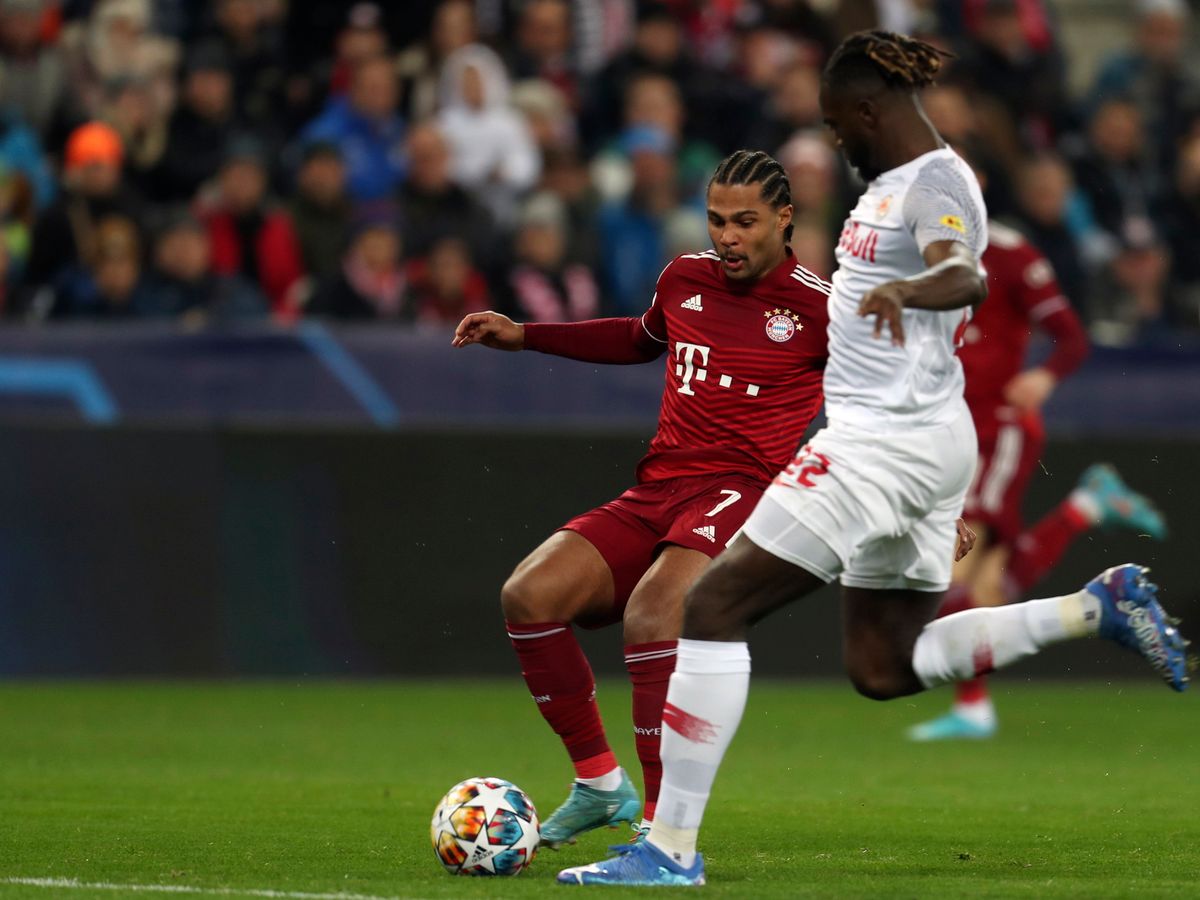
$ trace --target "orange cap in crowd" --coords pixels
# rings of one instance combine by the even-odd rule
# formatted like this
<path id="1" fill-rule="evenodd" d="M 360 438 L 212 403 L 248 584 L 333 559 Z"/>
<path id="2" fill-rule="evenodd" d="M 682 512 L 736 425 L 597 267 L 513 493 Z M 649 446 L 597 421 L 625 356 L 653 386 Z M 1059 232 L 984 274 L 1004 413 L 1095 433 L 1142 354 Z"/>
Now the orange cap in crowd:
<path id="1" fill-rule="evenodd" d="M 94 121 L 78 127 L 70 135 L 66 143 L 64 155 L 64 165 L 67 170 L 71 170 L 94 163 L 103 163 L 120 166 L 123 156 L 123 147 L 121 139 L 115 130 L 102 122 Z"/>

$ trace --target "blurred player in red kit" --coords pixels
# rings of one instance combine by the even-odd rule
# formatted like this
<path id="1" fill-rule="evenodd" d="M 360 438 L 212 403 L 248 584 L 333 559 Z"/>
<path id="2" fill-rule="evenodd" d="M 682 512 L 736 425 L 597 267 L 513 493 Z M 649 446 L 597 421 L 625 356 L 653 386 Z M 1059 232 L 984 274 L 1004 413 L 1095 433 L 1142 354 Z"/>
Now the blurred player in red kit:
<path id="1" fill-rule="evenodd" d="M 979 463 L 964 505 L 964 516 L 978 536 L 976 551 L 955 564 L 951 585 L 939 614 L 943 615 L 978 606 L 996 606 L 1017 601 L 1055 565 L 1074 538 L 1096 526 L 1130 528 L 1162 540 L 1166 531 L 1163 519 L 1147 499 L 1129 489 L 1110 465 L 1089 466 L 1070 495 L 1028 530 L 1024 530 L 1020 506 L 1045 445 L 1041 409 L 1060 380 L 1076 370 L 1089 353 L 1086 331 L 1061 290 L 1049 261 L 1017 231 L 995 222 L 988 222 L 988 246 L 981 260 L 988 274 L 989 295 L 963 333 L 963 344 L 958 354 L 965 373 L 965 396 L 979 440 Z M 954 706 L 947 714 L 909 729 L 909 738 L 920 741 L 991 737 L 998 725 L 984 675 L 956 685 Z M 1055 344 L 1051 354 L 1040 365 L 1023 369 L 1032 328 L 1045 332 Z"/>
<path id="2" fill-rule="evenodd" d="M 594 363 L 640 364 L 667 355 L 658 429 L 637 469 L 637 485 L 612 501 L 572 519 L 519 564 L 502 589 L 502 609 L 526 682 L 541 713 L 563 742 L 574 765 L 575 779 L 566 802 L 541 825 L 542 843 L 554 848 L 591 829 L 635 820 L 641 805 L 636 791 L 608 745 L 596 703 L 593 674 L 571 628 L 623 623 L 625 659 L 633 687 L 633 719 L 647 802 L 640 828 L 653 818 L 661 773 L 659 750 L 663 705 L 681 628 L 683 595 L 736 533 L 775 474 L 790 461 L 802 435 L 821 406 L 830 285 L 796 263 L 789 248 L 792 209 L 787 176 L 778 162 L 763 152 L 739 150 L 719 163 L 707 190 L 708 227 L 714 249 L 676 257 L 661 274 L 649 309 L 639 318 L 613 318 L 566 324 L 519 324 L 492 311 L 465 317 L 452 340 L 456 348 L 476 343 L 503 350 L 531 350 Z"/>

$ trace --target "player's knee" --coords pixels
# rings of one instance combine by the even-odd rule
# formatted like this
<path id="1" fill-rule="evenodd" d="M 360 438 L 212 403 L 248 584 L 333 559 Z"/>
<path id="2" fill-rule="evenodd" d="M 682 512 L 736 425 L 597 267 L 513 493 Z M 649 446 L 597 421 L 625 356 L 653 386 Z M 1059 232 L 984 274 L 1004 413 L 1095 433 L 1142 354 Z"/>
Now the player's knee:
<path id="1" fill-rule="evenodd" d="M 530 573 L 518 571 L 509 577 L 501 589 L 501 605 L 505 621 L 523 624 L 556 620 L 551 611 L 546 609 L 545 596 L 536 586 L 537 577 L 530 577 Z"/>
<path id="2" fill-rule="evenodd" d="M 730 602 L 716 584 L 703 578 L 688 593 L 685 599 L 682 635 L 688 639 L 725 641 L 739 639 L 744 635 L 747 624 L 746 618 L 740 614 L 739 605 Z"/>
<path id="3" fill-rule="evenodd" d="M 910 670 L 906 672 L 897 667 L 880 664 L 878 660 L 861 660 L 849 659 L 847 663 L 847 673 L 856 691 L 866 698 L 879 701 L 888 700 L 913 693 L 920 689 L 919 683 L 915 688 L 916 677 Z"/>

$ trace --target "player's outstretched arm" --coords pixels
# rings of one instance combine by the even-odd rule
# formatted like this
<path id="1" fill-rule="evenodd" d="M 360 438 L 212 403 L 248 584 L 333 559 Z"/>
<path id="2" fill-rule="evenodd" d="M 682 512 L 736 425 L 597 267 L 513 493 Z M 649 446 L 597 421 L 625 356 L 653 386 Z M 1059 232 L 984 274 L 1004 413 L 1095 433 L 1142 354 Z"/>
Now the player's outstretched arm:
<path id="1" fill-rule="evenodd" d="M 451 346 L 462 347 L 477 343 L 496 349 L 511 351 L 519 351 L 525 348 L 525 331 L 524 326 L 499 313 L 489 311 L 467 315 L 457 326 Z"/>
<path id="2" fill-rule="evenodd" d="M 980 304 L 987 295 L 986 281 L 978 260 L 966 245 L 957 241 L 937 241 L 928 245 L 923 254 L 927 268 L 917 276 L 886 283 L 871 290 L 861 299 L 857 312 L 860 317 L 875 315 L 874 337 L 881 337 L 885 322 L 889 328 L 893 344 L 904 345 L 902 314 L 905 308 L 949 310 Z"/>

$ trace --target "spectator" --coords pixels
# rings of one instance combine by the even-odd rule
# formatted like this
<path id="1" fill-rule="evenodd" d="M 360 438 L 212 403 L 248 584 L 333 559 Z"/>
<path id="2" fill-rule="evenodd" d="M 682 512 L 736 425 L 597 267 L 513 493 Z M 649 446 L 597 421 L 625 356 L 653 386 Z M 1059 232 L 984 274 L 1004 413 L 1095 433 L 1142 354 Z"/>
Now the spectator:
<path id="1" fill-rule="evenodd" d="M 149 280 L 149 294 L 152 299 L 154 313 L 159 315 L 182 316 L 193 322 L 201 322 L 210 318 L 233 318 L 264 316 L 268 310 L 267 301 L 258 289 L 240 273 L 219 276 L 212 268 L 212 250 L 208 231 L 200 220 L 187 212 L 172 214 L 157 232 L 153 250 L 153 271 Z"/>
<path id="2" fill-rule="evenodd" d="M 202 184 L 215 176 L 220 167 L 234 130 L 233 79 L 228 55 L 219 44 L 209 42 L 195 46 L 187 57 L 181 102 L 168 123 L 167 145 L 153 179 L 155 200 L 169 204 L 190 202 Z"/>
<path id="3" fill-rule="evenodd" d="M 516 30 L 514 50 L 510 58 L 510 71 L 515 79 L 539 79 L 549 82 L 561 91 L 572 108 L 578 108 L 579 92 L 578 73 L 574 63 L 574 45 L 570 3 L 566 0 L 530 0 L 521 7 Z"/>
<path id="4" fill-rule="evenodd" d="M 157 185 L 158 173 L 168 142 L 168 119 L 153 103 L 148 84 L 136 78 L 120 78 L 108 86 L 101 116 L 120 136 L 125 152 L 125 174 L 129 182 L 144 196 L 153 196 Z"/>
<path id="5" fill-rule="evenodd" d="M 63 31 L 62 42 L 70 70 L 69 82 L 85 114 L 93 117 L 99 115 L 104 103 L 104 86 L 122 78 L 136 78 L 145 82 L 157 111 L 165 116 L 173 108 L 175 96 L 175 73 L 180 55 L 179 43 L 149 31 L 151 8 L 150 0 L 100 0 L 92 8 L 88 18 L 69 24 Z"/>
<path id="6" fill-rule="evenodd" d="M 794 218 L 792 238 L 789 245 L 793 252 L 797 263 L 827 281 L 832 275 L 834 264 L 830 234 L 822 221 L 809 218 Z"/>
<path id="7" fill-rule="evenodd" d="M 202 210 L 201 217 L 210 235 L 214 272 L 228 276 L 240 274 L 257 287 L 268 299 L 275 314 L 287 318 L 298 312 L 304 269 L 297 237 L 289 215 L 268 197 L 265 152 L 262 144 L 247 135 L 232 140 L 218 175 L 216 195 Z"/>
<path id="8" fill-rule="evenodd" d="M 1058 155 L 1042 154 L 1030 158 L 1017 170 L 1016 179 L 1019 227 L 1050 262 L 1066 297 L 1083 312 L 1087 294 L 1087 275 L 1081 257 L 1079 226 L 1072 227 L 1074 185 L 1070 169 Z"/>
<path id="9" fill-rule="evenodd" d="M 566 99 L 560 90 L 548 81 L 529 79 L 515 84 L 512 93 L 512 105 L 524 118 L 540 155 L 545 156 L 561 148 L 573 147 L 577 140 L 575 121 Z"/>
<path id="10" fill-rule="evenodd" d="M 375 57 L 361 63 L 353 73 L 349 95 L 331 99 L 322 114 L 305 128 L 302 137 L 305 142 L 328 141 L 338 145 L 346 165 L 348 192 L 355 201 L 377 201 L 389 198 L 404 176 L 404 162 L 402 155 L 403 122 L 397 110 L 398 90 L 393 66 L 386 57 Z"/>
<path id="11" fill-rule="evenodd" d="M 599 225 L 602 244 L 604 248 L 603 263 L 609 294 L 616 306 L 616 315 L 641 315 L 654 293 L 657 277 L 668 260 L 668 234 L 680 235 L 678 220 L 689 218 L 687 208 L 681 207 L 675 171 L 674 145 L 666 133 L 649 126 L 628 130 L 623 139 L 623 147 L 632 162 L 633 186 L 627 198 L 621 202 L 608 202 L 599 211 Z"/>
<path id="12" fill-rule="evenodd" d="M 452 171 L 455 180 L 477 196 L 500 223 L 511 221 L 518 197 L 535 185 L 541 166 L 540 155 L 523 117 L 510 105 L 508 76 L 498 56 L 483 45 L 471 45 L 455 52 L 445 63 L 441 86 L 442 107 L 437 119 L 451 149 Z"/>
<path id="13" fill-rule="evenodd" d="M 378 4 L 367 2 L 358 2 L 350 7 L 344 27 L 338 32 L 334 45 L 334 54 L 326 84 L 328 97 L 344 96 L 349 92 L 355 72 L 360 64 L 375 58 L 387 56 L 390 50 L 388 36 L 382 25 L 382 12 Z"/>
<path id="14" fill-rule="evenodd" d="M 411 255 L 419 257 L 427 255 L 438 241 L 447 237 L 456 237 L 465 242 L 473 259 L 486 266 L 494 261 L 496 236 L 491 215 L 464 189 L 452 180 L 450 150 L 439 126 L 432 121 L 416 125 L 410 132 L 406 145 L 410 168 L 409 176 L 399 194 L 404 216 L 404 242 Z"/>
<path id="15" fill-rule="evenodd" d="M 687 54 L 680 22 L 665 3 L 645 2 L 638 5 L 638 17 L 633 46 L 613 59 L 592 82 L 584 101 L 581 125 L 585 147 L 592 153 L 622 127 L 623 107 L 630 81 L 639 74 L 654 73 L 670 78 L 682 93 L 686 114 L 683 118 L 692 125 L 692 135 L 723 150 L 730 137 L 726 117 L 726 93 L 717 74 L 712 70 L 695 62 Z"/>
<path id="16" fill-rule="evenodd" d="M 0 167 L 0 312 L 8 312 L 12 289 L 19 285 L 29 256 L 35 213 L 32 190 L 26 178 L 22 173 Z"/>
<path id="17" fill-rule="evenodd" d="M 69 95 L 66 64 L 59 47 L 44 42 L 42 32 L 45 0 L 3 0 L 0 4 L 0 103 L 37 132 L 44 140 L 69 112 Z"/>
<path id="18" fill-rule="evenodd" d="M 1145 115 L 1151 158 L 1165 172 L 1172 171 L 1177 144 L 1193 116 L 1200 112 L 1200 84 L 1185 55 L 1188 34 L 1189 12 L 1185 0 L 1138 0 L 1135 4 L 1138 18 L 1134 46 L 1108 58 L 1102 66 L 1091 92 L 1089 106 L 1093 112 L 1105 101 L 1124 97 L 1132 101 Z"/>
<path id="19" fill-rule="evenodd" d="M 285 88 L 286 78 L 281 29 L 269 18 L 267 5 L 255 0 L 215 0 L 215 19 L 217 30 L 212 37 L 224 47 L 230 63 L 234 89 L 233 96 L 237 122 L 240 128 L 253 128 L 259 139 L 272 151 L 282 145 L 289 120 L 289 110 Z"/>
<path id="20" fill-rule="evenodd" d="M 1070 125 L 1063 59 L 1055 43 L 1048 14 L 1039 0 L 976 0 L 968 6 L 971 14 L 968 18 L 973 40 L 963 48 L 955 70 L 970 80 L 979 95 L 994 99 L 998 105 L 993 109 L 982 111 L 985 115 L 1004 118 L 1015 130 L 1016 137 L 1023 147 L 1040 150 L 1053 146 L 1056 137 Z M 997 122 L 990 127 L 1002 127 Z"/>
<path id="21" fill-rule="evenodd" d="M 1180 151 L 1176 170 L 1175 189 L 1168 212 L 1166 232 L 1169 237 L 1171 254 L 1170 292 L 1173 320 L 1194 329 L 1200 326 L 1200 135 L 1195 135 L 1185 142 Z"/>
<path id="22" fill-rule="evenodd" d="M 306 271 L 318 282 L 325 281 L 337 272 L 344 250 L 344 245 L 352 220 L 352 205 L 346 193 L 346 169 L 338 146 L 328 142 L 317 142 L 306 146 L 296 179 L 296 191 L 291 201 L 290 209 Z"/>
<path id="23" fill-rule="evenodd" d="M 773 153 L 798 132 L 819 130 L 824 126 L 819 102 L 820 82 L 820 70 L 810 62 L 797 60 L 782 70 L 768 97 L 763 113 L 757 117 L 746 138 L 746 146 Z"/>
<path id="24" fill-rule="evenodd" d="M 1099 239 L 1085 246 L 1094 262 L 1099 263 L 1101 276 L 1094 280 L 1090 300 L 1094 338 L 1104 343 L 1122 343 L 1132 339 L 1144 324 L 1157 322 L 1162 317 L 1168 261 L 1160 227 L 1163 220 L 1163 207 L 1157 174 L 1146 155 L 1144 129 L 1139 108 L 1125 99 L 1109 99 L 1100 105 L 1088 126 L 1088 147 L 1074 165 L 1076 179 L 1100 232 Z"/>
<path id="25" fill-rule="evenodd" d="M 343 319 L 384 319 L 397 320 L 407 314 L 405 303 L 408 282 L 402 258 L 402 242 L 394 211 L 385 206 L 368 210 L 357 223 L 339 271 L 319 288 L 308 308 L 311 313 Z"/>
<path id="26" fill-rule="evenodd" d="M 1111 98 L 1100 105 L 1089 124 L 1087 146 L 1073 166 L 1077 184 L 1086 198 L 1095 221 L 1112 247 L 1121 243 L 1143 245 L 1158 242 L 1157 222 L 1161 221 L 1161 191 L 1157 175 L 1145 154 L 1145 133 L 1139 110 L 1131 101 Z"/>
<path id="27" fill-rule="evenodd" d="M 513 316 L 525 321 L 546 322 L 578 321 L 596 317 L 599 313 L 599 290 L 592 272 L 587 266 L 571 261 L 568 255 L 567 231 L 568 221 L 565 206 L 556 195 L 542 191 L 530 197 L 522 207 L 514 242 L 514 264 L 508 273 L 506 306 Z"/>
<path id="28" fill-rule="evenodd" d="M 567 257 L 596 271 L 600 255 L 597 228 L 597 215 L 600 199 L 591 179 L 589 168 L 574 148 L 554 151 L 546 157 L 540 189 L 553 193 L 564 205 L 568 222 L 565 235 L 567 242 Z"/>
<path id="29" fill-rule="evenodd" d="M 406 48 L 398 57 L 397 66 L 403 85 L 404 109 L 411 120 L 421 120 L 434 115 L 437 109 L 440 78 L 443 63 L 454 52 L 478 41 L 473 0 L 442 0 L 436 7 L 428 37 Z"/>
<path id="30" fill-rule="evenodd" d="M 42 147 L 35 133 L 9 113 L 0 110 L 0 158 L 8 168 L 22 173 L 33 189 L 35 205 L 41 210 L 49 205 L 55 194 L 54 178 L 43 152 Z"/>
<path id="31" fill-rule="evenodd" d="M 837 195 L 837 157 L 824 137 L 803 133 L 793 137 L 777 151 L 777 158 L 788 174 L 794 219 L 801 220 L 823 231 L 829 244 L 833 243 L 832 239 L 840 230 L 844 211 Z"/>
<path id="32" fill-rule="evenodd" d="M 69 137 L 64 150 L 63 192 L 57 201 L 42 213 L 35 224 L 31 253 L 24 281 L 31 291 L 53 282 L 61 270 L 89 257 L 94 244 L 97 223 L 107 216 L 117 216 L 136 223 L 140 221 L 141 205 L 135 194 L 122 179 L 123 150 L 119 136 L 111 127 L 99 122 L 90 122 L 74 130 Z M 44 300 L 43 305 L 33 310 L 35 316 L 45 315 L 50 309 Z"/>
<path id="33" fill-rule="evenodd" d="M 689 197 L 703 193 L 709 177 L 719 160 L 719 154 L 709 143 L 686 137 L 686 110 L 678 86 L 670 79 L 660 74 L 646 73 L 632 77 L 628 84 L 624 110 L 624 129 L 649 127 L 664 133 L 676 148 L 676 169 L 681 195 Z M 627 191 L 632 180 L 627 156 L 621 151 L 621 137 L 619 133 L 597 160 L 596 168 L 602 185 L 620 186 L 618 193 Z M 604 171 L 613 166 L 614 171 Z"/>
<path id="34" fill-rule="evenodd" d="M 119 216 L 105 216 L 96 224 L 94 245 L 88 260 L 77 262 L 63 270 L 55 280 L 54 292 L 55 298 L 53 314 L 57 317 L 125 318 L 144 314 L 153 298 L 142 277 L 141 251 L 137 226 L 129 219 Z"/>
<path id="35" fill-rule="evenodd" d="M 417 323 L 448 326 L 456 324 L 467 314 L 487 310 L 491 303 L 486 279 L 473 265 L 469 249 L 464 242 L 455 238 L 444 238 L 435 243 L 427 257 L 414 260 L 409 268 L 410 286 L 410 314 Z"/>

